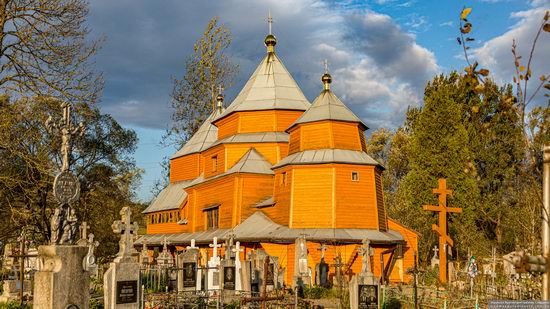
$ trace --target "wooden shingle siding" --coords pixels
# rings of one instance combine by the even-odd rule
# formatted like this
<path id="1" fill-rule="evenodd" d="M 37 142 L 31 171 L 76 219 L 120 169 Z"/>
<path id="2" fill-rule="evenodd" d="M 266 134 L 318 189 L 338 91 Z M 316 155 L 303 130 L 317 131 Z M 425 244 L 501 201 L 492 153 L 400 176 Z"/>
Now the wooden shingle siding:
<path id="1" fill-rule="evenodd" d="M 218 140 L 222 139 L 228 136 L 235 135 L 238 131 L 239 121 L 239 117 L 237 114 L 233 114 L 229 116 L 214 123 L 218 128 Z"/>
<path id="2" fill-rule="evenodd" d="M 245 220 L 257 210 L 256 208 L 252 208 L 251 206 L 266 198 L 271 196 L 273 192 L 273 181 L 274 177 L 271 175 L 263 175 L 244 174 L 240 175 L 242 179 L 241 199 L 240 212 L 236 221 L 238 224 Z"/>
<path id="3" fill-rule="evenodd" d="M 331 148 L 330 141 L 330 123 L 326 122 L 317 122 L 315 123 L 300 125 L 301 135 L 301 150 L 309 150 L 316 149 Z"/>
<path id="4" fill-rule="evenodd" d="M 298 129 L 294 129 L 290 132 L 289 137 L 289 148 L 288 153 L 291 154 L 295 153 L 299 151 L 300 151 L 300 144 L 301 144 L 300 140 L 300 136 L 301 132 L 299 128 Z"/>
<path id="5" fill-rule="evenodd" d="M 274 179 L 273 191 L 274 197 L 276 203 L 275 207 L 271 207 L 262 209 L 263 212 L 271 219 L 278 224 L 287 225 L 289 224 L 290 200 L 291 187 L 292 179 L 292 174 L 291 169 L 287 167 L 277 170 L 276 175 Z M 286 185 L 283 181 L 283 173 L 286 172 Z"/>
<path id="6" fill-rule="evenodd" d="M 186 180 L 194 179 L 198 177 L 200 172 L 200 159 L 201 155 L 198 153 L 194 153 L 180 157 L 170 160 L 170 181 L 171 183 L 179 181 Z"/>
<path id="7" fill-rule="evenodd" d="M 252 148 L 254 148 L 272 164 L 274 164 L 280 160 L 281 155 L 286 155 L 287 143 L 240 143 L 238 144 L 227 144 L 222 147 L 227 147 L 227 168 L 229 169 L 242 158 L 243 155 Z"/>
<path id="8" fill-rule="evenodd" d="M 232 228 L 232 223 L 233 207 L 235 206 L 234 193 L 235 188 L 234 175 L 231 175 L 209 182 L 196 186 L 194 193 L 195 203 L 194 216 L 196 219 L 194 231 L 201 231 L 206 229 L 205 223 L 205 214 L 202 209 L 206 206 L 216 204 L 220 204 L 219 211 L 219 228 Z"/>
<path id="9" fill-rule="evenodd" d="M 266 132 L 276 130 L 276 119 L 275 111 L 271 110 L 269 111 L 240 112 L 236 113 L 239 114 L 241 123 L 240 128 L 238 133 Z"/>
<path id="10" fill-rule="evenodd" d="M 303 111 L 280 110 L 279 110 L 275 111 L 277 118 L 276 116 L 277 126 L 277 131 L 283 132 L 303 114 Z"/>
<path id="11" fill-rule="evenodd" d="M 355 166 L 354 165 L 336 165 L 336 216 L 335 221 L 336 228 L 365 228 L 378 229 L 378 219 L 376 209 L 376 195 L 374 181 L 374 167 L 368 166 Z M 352 181 L 351 176 L 354 171 L 359 173 L 359 181 Z"/>
<path id="12" fill-rule="evenodd" d="M 203 168 L 205 179 L 225 172 L 225 150 L 224 145 L 218 145 L 212 148 L 211 148 L 204 152 L 203 152 L 202 156 L 204 161 L 204 170 Z M 216 157 L 216 167 L 214 171 L 214 157 Z"/>
<path id="13" fill-rule="evenodd" d="M 379 224 L 379 228 L 382 232 L 387 230 L 387 221 L 383 195 L 382 178 L 381 173 L 383 172 L 378 168 L 376 168 L 375 173 L 376 194 L 377 206 L 378 218 Z"/>
<path id="14" fill-rule="evenodd" d="M 332 168 L 318 167 L 316 168 L 302 168 L 294 169 L 294 181 L 293 203 L 294 203 L 292 216 L 293 218 L 291 223 L 293 228 L 332 228 Z"/>
<path id="15" fill-rule="evenodd" d="M 406 242 L 406 246 L 404 246 L 403 250 L 402 269 L 405 270 L 414 266 L 414 251 L 418 252 L 418 234 L 408 228 L 405 227 L 389 217 L 388 222 L 388 228 L 392 230 L 398 231 L 404 238 Z M 403 281 L 408 282 L 413 278 L 405 273 L 403 276 Z"/>
<path id="16" fill-rule="evenodd" d="M 334 141 L 334 148 L 339 149 L 358 150 L 358 151 L 362 150 L 358 133 L 358 126 L 356 123 L 336 122 L 332 122 L 332 135 L 331 137 Z"/>

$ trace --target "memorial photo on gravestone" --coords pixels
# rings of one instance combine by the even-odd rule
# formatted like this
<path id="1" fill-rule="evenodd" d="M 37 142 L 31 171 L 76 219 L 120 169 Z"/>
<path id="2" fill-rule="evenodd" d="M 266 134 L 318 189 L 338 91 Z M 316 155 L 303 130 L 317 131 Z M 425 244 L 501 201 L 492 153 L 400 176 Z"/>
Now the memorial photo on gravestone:
<path id="1" fill-rule="evenodd" d="M 186 263 L 183 263 L 183 286 L 186 288 L 192 288 L 196 287 L 197 282 L 196 267 L 196 263 L 190 262 Z"/>
<path id="2" fill-rule="evenodd" d="M 236 275 L 234 266 L 226 266 L 225 268 L 224 266 L 223 277 L 224 289 L 227 290 L 235 290 L 235 281 Z"/>
<path id="3" fill-rule="evenodd" d="M 359 295 L 358 302 L 359 300 L 358 307 L 360 309 L 374 309 L 378 308 L 378 286 L 376 285 L 359 285 Z"/>

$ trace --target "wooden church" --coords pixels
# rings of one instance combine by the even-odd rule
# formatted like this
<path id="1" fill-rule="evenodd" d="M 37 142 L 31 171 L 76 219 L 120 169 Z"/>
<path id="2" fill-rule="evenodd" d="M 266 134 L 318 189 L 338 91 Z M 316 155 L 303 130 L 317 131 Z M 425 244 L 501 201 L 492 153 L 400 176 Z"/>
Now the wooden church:
<path id="1" fill-rule="evenodd" d="M 284 269 L 286 284 L 292 284 L 296 266 L 295 240 L 305 236 L 308 252 L 308 266 L 315 271 L 315 266 L 320 260 L 320 246 L 328 247 L 325 253 L 325 261 L 330 267 L 330 277 L 335 274 L 334 259 L 339 256 L 343 265 L 341 270 L 347 277 L 361 271 L 361 259 L 359 249 L 363 240 L 368 239 L 375 252 L 370 264 L 375 275 L 394 282 L 401 282 L 411 280 L 405 271 L 414 264 L 413 252 L 417 250 L 417 234 L 387 216 L 381 179 L 384 168 L 367 154 L 364 131 L 369 128 L 330 90 L 331 76 L 326 72 L 322 77 L 322 91 L 312 104 L 308 101 L 275 52 L 276 38 L 270 34 L 266 38 L 267 53 L 239 94 L 227 108 L 223 108 L 223 96 L 219 95 L 217 107 L 187 143 L 170 158 L 170 184 L 158 195 L 144 212 L 147 222 L 147 233 L 136 244 L 146 243 L 150 251 L 161 247 L 165 238 L 172 252 L 184 250 L 193 238 L 204 254 L 211 254 L 210 244 L 215 236 L 221 242 L 232 234 L 244 249 L 243 258 L 249 250 L 264 249 L 268 254 L 279 257 L 279 267 Z"/>

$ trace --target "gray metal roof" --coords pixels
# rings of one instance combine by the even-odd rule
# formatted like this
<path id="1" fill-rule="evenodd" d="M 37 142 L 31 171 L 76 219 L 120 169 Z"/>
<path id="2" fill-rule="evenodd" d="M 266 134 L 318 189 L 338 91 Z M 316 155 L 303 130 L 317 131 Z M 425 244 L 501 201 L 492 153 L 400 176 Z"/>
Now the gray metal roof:
<path id="1" fill-rule="evenodd" d="M 289 128 L 289 129 L 298 124 L 326 120 L 331 120 L 351 122 L 356 122 L 362 125 L 366 129 L 368 128 L 359 117 L 358 117 L 330 90 L 323 90 L 319 96 L 314 101 L 310 108 L 299 117 Z"/>
<path id="2" fill-rule="evenodd" d="M 185 186 L 186 188 L 217 179 L 233 173 L 241 173 L 262 174 L 275 175 L 271 168 L 273 166 L 254 148 L 250 148 L 239 160 L 234 166 L 229 169 L 225 172 L 209 178 L 205 178 L 203 173 L 197 178 L 191 181 Z"/>
<path id="3" fill-rule="evenodd" d="M 305 110 L 309 108 L 310 104 L 293 78 L 275 53 L 268 53 L 261 62 L 241 91 L 222 115 L 217 118 L 220 119 L 234 112 L 239 111 L 266 110 L 274 109 Z"/>
<path id="4" fill-rule="evenodd" d="M 208 148 L 213 143 L 217 140 L 217 127 L 212 124 L 213 120 L 223 113 L 223 110 L 220 112 L 216 109 L 204 122 L 199 128 L 195 134 L 188 140 L 184 146 L 173 155 L 170 159 L 174 159 L 182 156 L 194 153 L 200 152 Z"/>
<path id="5" fill-rule="evenodd" d="M 226 172 L 227 174 L 236 173 L 246 173 L 263 174 L 267 174 L 274 175 L 274 173 L 271 169 L 272 165 L 267 161 L 265 157 L 258 152 L 255 148 L 250 148 L 237 163 Z"/>
<path id="6" fill-rule="evenodd" d="M 379 163 L 363 151 L 359 151 L 342 149 L 320 149 L 318 150 L 308 150 L 295 153 L 286 157 L 273 166 L 274 169 L 291 164 L 295 165 L 304 164 L 313 164 L 336 163 L 352 164 L 371 165 L 376 165 L 382 167 Z"/>
<path id="7" fill-rule="evenodd" d="M 209 148 L 213 147 L 220 144 L 239 143 L 252 143 L 252 142 L 256 143 L 261 142 L 261 143 L 274 142 L 288 142 L 289 138 L 289 134 L 284 132 L 257 132 L 255 133 L 242 133 L 233 135 L 222 139 L 212 144 Z"/>
<path id="8" fill-rule="evenodd" d="M 215 235 L 219 240 L 223 240 L 233 231 L 236 240 L 243 241 L 254 241 L 271 242 L 290 243 L 305 234 L 308 241 L 326 242 L 328 240 L 343 243 L 360 243 L 365 238 L 369 239 L 373 243 L 396 243 L 403 242 L 404 238 L 399 232 L 392 230 L 385 232 L 370 229 L 322 228 L 307 228 L 295 229 L 275 223 L 261 211 L 257 211 L 230 231 L 230 229 L 220 229 L 208 231 L 192 233 L 168 234 L 151 234 L 142 236 L 135 244 L 139 245 L 145 240 L 147 244 L 160 245 L 165 235 L 172 244 L 180 244 L 182 245 L 190 243 L 191 239 L 195 239 L 197 243 L 210 243 Z"/>
<path id="9" fill-rule="evenodd" d="M 261 208 L 274 205 L 275 203 L 274 197 L 273 196 L 269 196 L 260 200 L 259 202 L 251 206 L 253 208 Z"/>
<path id="10" fill-rule="evenodd" d="M 148 213 L 160 211 L 178 209 L 187 197 L 187 192 L 183 189 L 192 181 L 181 181 L 179 182 L 171 183 L 159 193 L 156 197 L 151 203 L 142 213 Z"/>

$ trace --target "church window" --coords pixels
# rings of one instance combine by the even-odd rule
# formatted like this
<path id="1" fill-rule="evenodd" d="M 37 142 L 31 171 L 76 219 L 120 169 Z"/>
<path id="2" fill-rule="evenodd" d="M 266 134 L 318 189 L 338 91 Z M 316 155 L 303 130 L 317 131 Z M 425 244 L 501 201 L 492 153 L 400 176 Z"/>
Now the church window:
<path id="1" fill-rule="evenodd" d="M 218 228 L 218 219 L 219 221 L 218 210 L 220 208 L 214 208 L 206 211 L 207 221 L 207 229 L 213 229 Z"/>
<path id="2" fill-rule="evenodd" d="M 217 171 L 217 167 L 218 157 L 217 155 L 213 156 L 212 157 L 212 172 L 216 172 Z"/>
<path id="3" fill-rule="evenodd" d="M 351 174 L 351 180 L 354 181 L 359 181 L 359 173 L 355 171 L 354 170 Z"/>

